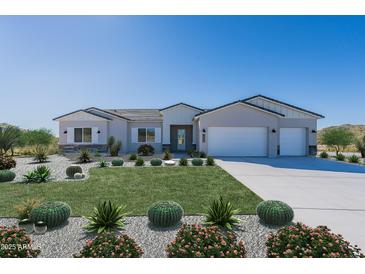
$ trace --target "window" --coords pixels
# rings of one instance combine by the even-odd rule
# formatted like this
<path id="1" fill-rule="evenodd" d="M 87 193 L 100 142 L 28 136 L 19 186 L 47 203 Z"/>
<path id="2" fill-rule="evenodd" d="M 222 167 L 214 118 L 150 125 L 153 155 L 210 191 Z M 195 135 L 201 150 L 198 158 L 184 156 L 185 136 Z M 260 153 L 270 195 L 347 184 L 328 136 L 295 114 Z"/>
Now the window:
<path id="1" fill-rule="evenodd" d="M 138 128 L 138 140 L 139 144 L 141 142 L 146 142 L 146 128 Z"/>
<path id="2" fill-rule="evenodd" d="M 146 142 L 153 143 L 155 142 L 155 128 L 138 128 L 138 143 L 142 143 Z"/>
<path id="3" fill-rule="evenodd" d="M 202 134 L 202 143 L 205 143 L 206 139 L 206 134 Z"/>
<path id="4" fill-rule="evenodd" d="M 148 128 L 147 131 L 147 142 L 151 142 L 154 143 L 155 141 L 155 128 Z"/>
<path id="5" fill-rule="evenodd" d="M 92 129 L 90 128 L 74 128 L 74 142 L 77 143 L 91 143 L 92 141 Z"/>

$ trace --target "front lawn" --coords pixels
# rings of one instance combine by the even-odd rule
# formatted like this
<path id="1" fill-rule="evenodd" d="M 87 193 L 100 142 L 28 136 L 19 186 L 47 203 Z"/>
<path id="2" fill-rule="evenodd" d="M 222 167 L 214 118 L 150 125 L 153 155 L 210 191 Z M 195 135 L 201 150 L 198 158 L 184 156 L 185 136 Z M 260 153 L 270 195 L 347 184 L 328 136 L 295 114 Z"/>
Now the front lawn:
<path id="1" fill-rule="evenodd" d="M 19 203 L 28 198 L 35 198 L 45 201 L 65 201 L 72 207 L 72 216 L 86 215 L 90 214 L 94 206 L 101 200 L 110 200 L 127 206 L 132 215 L 145 215 L 149 205 L 158 200 L 174 200 L 182 205 L 186 214 L 202 214 L 213 199 L 221 195 L 232 202 L 234 206 L 240 209 L 242 214 L 253 214 L 261 198 L 240 183 L 219 167 L 160 167 L 156 168 L 93 168 L 89 179 L 85 181 L 60 182 L 28 185 L 23 184 L 5 183 L 0 184 L 0 216 L 16 216 L 14 205 Z"/>

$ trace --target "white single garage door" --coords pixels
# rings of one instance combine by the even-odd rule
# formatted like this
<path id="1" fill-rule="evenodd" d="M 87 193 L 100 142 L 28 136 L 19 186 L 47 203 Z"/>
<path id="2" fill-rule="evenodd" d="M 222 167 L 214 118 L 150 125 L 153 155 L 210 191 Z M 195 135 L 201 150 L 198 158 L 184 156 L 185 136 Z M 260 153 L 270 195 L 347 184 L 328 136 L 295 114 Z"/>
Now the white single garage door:
<path id="1" fill-rule="evenodd" d="M 281 128 L 280 131 L 280 155 L 283 156 L 305 156 L 306 154 L 306 146 L 307 142 L 306 137 L 306 129 L 304 128 Z"/>
<path id="2" fill-rule="evenodd" d="M 267 156 L 268 148 L 268 131 L 266 127 L 208 127 L 208 154 L 212 156 Z"/>

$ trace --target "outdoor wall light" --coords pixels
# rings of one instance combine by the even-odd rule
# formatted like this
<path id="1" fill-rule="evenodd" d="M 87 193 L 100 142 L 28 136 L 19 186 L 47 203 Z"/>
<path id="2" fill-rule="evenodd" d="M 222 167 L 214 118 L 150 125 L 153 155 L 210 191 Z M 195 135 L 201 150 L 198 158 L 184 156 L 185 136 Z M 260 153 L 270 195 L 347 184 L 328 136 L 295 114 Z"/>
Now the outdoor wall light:
<path id="1" fill-rule="evenodd" d="M 201 131 L 204 133 L 207 131 L 204 129 Z"/>
<path id="2" fill-rule="evenodd" d="M 274 129 L 272 129 L 272 133 L 276 133 L 276 130 Z"/>
<path id="3" fill-rule="evenodd" d="M 317 131 L 316 130 L 312 130 L 312 133 L 317 133 Z"/>
<path id="4" fill-rule="evenodd" d="M 99 130 L 96 132 L 99 134 L 102 132 Z"/>
<path id="5" fill-rule="evenodd" d="M 62 133 L 67 134 L 67 130 Z"/>

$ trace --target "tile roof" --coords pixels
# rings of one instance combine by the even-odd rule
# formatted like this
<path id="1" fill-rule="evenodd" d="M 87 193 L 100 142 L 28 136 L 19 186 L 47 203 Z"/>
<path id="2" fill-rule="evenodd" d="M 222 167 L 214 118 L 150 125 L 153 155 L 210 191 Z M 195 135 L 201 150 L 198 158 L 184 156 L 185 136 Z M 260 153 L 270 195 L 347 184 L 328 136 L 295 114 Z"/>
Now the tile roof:
<path id="1" fill-rule="evenodd" d="M 132 121 L 162 121 L 162 116 L 159 110 L 160 109 L 105 109 L 105 111 L 109 113 L 118 115 Z"/>

